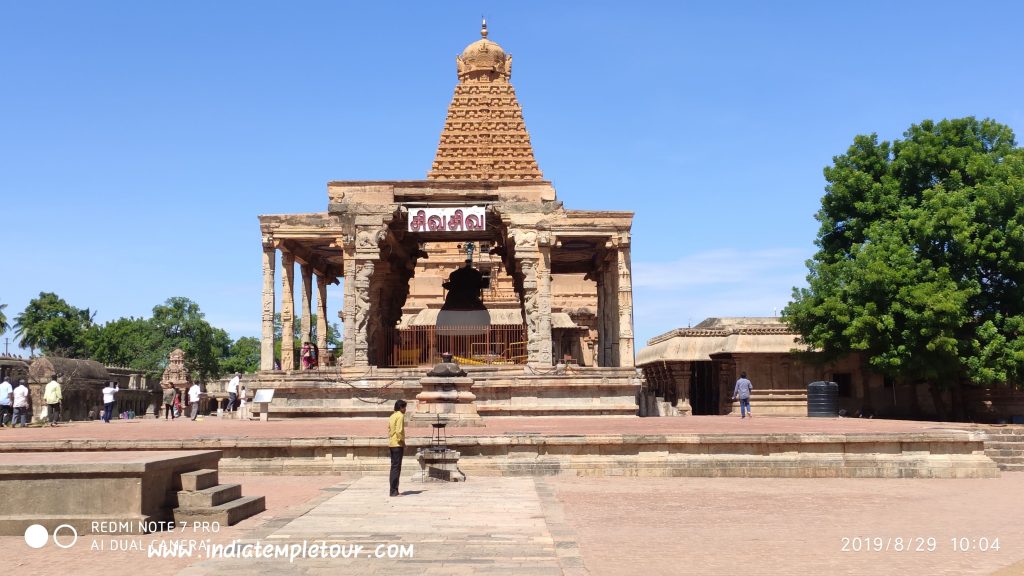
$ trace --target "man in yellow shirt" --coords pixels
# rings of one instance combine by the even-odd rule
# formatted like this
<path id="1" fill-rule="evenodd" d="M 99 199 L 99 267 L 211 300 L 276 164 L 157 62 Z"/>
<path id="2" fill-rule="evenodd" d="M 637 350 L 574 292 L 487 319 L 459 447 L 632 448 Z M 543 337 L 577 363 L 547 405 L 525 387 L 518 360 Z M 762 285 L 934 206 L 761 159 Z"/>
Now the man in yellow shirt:
<path id="1" fill-rule="evenodd" d="M 58 375 L 54 374 L 52 380 L 45 386 L 44 395 L 44 401 L 47 405 L 49 425 L 52 427 L 57 425 L 58 417 L 62 396 L 61 385 L 58 380 Z"/>
<path id="2" fill-rule="evenodd" d="M 400 399 L 395 402 L 394 411 L 389 418 L 388 425 L 389 447 L 391 464 L 390 477 L 390 496 L 400 496 L 399 483 L 405 444 L 404 417 L 407 405 L 405 400 Z"/>

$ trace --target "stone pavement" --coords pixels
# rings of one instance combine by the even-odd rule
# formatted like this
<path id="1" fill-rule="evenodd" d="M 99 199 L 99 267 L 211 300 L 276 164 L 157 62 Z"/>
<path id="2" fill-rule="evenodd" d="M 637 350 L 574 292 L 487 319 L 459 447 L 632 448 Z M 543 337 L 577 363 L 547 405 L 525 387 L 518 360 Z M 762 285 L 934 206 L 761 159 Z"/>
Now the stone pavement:
<path id="1" fill-rule="evenodd" d="M 670 418 L 573 416 L 569 417 L 484 417 L 484 427 L 447 429 L 448 436 L 498 436 L 514 434 L 568 435 L 591 434 L 634 434 L 638 435 L 683 434 L 862 433 L 931 431 L 970 427 L 965 424 L 874 419 L 836 418 L 763 417 L 744 420 L 729 416 L 697 416 Z M 97 421 L 65 423 L 57 427 L 0 429 L 0 440 L 7 442 L 93 439 L 100 440 L 161 440 L 184 439 L 385 437 L 387 418 L 305 418 L 283 419 L 261 422 L 205 417 L 195 422 L 185 419 L 170 420 L 140 419 L 117 421 L 107 424 Z M 407 428 L 410 437 L 429 437 L 431 428 Z"/>
<path id="2" fill-rule="evenodd" d="M 556 574 L 608 576 L 627 575 L 761 575 L 918 576 L 968 575 L 1021 576 L 1024 572 L 1024 473 L 1006 473 L 1000 478 L 979 480 L 775 479 L 707 478 L 472 477 L 465 484 L 419 483 L 407 480 L 413 466 L 407 460 L 402 498 L 386 497 L 386 477 L 238 477 L 221 479 L 242 483 L 246 492 L 267 494 L 269 511 L 211 536 L 213 542 L 294 544 L 304 539 L 340 544 L 394 544 L 413 547 L 412 557 L 375 558 L 375 548 L 364 548 L 361 557 L 326 562 L 320 559 L 300 559 L 292 563 L 259 559 L 149 558 L 144 551 L 91 551 L 82 543 L 72 549 L 29 549 L 21 538 L 0 537 L 5 567 L 12 573 L 106 574 L 129 566 L 150 576 L 178 573 L 187 576 L 259 574 Z M 871 551 L 862 545 L 868 541 L 920 538 L 935 538 L 934 548 Z M 978 539 L 999 540 L 999 549 L 957 551 L 950 539 L 965 538 L 976 546 Z M 162 533 L 144 537 L 144 544 L 197 536 Z M 860 550 L 843 551 L 844 539 L 862 539 Z"/>
<path id="3" fill-rule="evenodd" d="M 552 489 L 543 482 L 528 478 L 491 478 L 461 483 L 405 482 L 402 497 L 388 498 L 386 478 L 366 476 L 346 486 L 335 487 L 342 491 L 286 524 L 247 541 L 260 545 L 304 542 L 338 546 L 340 556 L 353 551 L 354 557 L 257 560 L 224 559 L 203 561 L 180 573 L 184 576 L 202 576 L 214 574 L 424 574 L 537 575 L 585 574 L 575 539 Z M 377 557 L 378 552 L 386 556 L 391 552 L 399 557 Z M 354 546 L 364 546 L 356 553 Z"/>

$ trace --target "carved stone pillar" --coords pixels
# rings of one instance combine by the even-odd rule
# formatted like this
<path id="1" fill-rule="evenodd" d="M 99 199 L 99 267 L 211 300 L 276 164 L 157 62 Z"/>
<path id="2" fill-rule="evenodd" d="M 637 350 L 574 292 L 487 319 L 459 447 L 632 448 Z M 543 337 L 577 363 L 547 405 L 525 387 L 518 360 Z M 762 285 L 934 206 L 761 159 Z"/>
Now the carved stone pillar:
<path id="1" fill-rule="evenodd" d="M 355 365 L 356 331 L 355 311 L 356 307 L 355 278 L 356 268 L 354 243 L 346 240 L 343 244 L 344 261 L 343 308 L 339 314 L 343 324 L 343 347 L 342 362 L 343 366 L 350 367 Z"/>
<path id="2" fill-rule="evenodd" d="M 274 370 L 274 325 L 275 303 L 275 282 L 276 250 L 269 238 L 265 238 L 263 246 L 263 279 L 262 302 L 262 328 L 260 354 L 260 371 Z"/>
<path id="3" fill-rule="evenodd" d="M 312 297 L 312 268 L 307 264 L 300 264 L 300 271 L 302 283 L 301 288 L 300 342 L 309 341 L 311 333 Z"/>
<path id="4" fill-rule="evenodd" d="M 354 262 L 354 276 L 351 280 L 353 300 L 353 313 L 352 317 L 353 329 L 353 338 L 352 361 L 354 366 L 369 366 L 369 342 L 368 338 L 371 319 L 370 284 L 376 265 L 375 259 L 357 258 Z"/>
<path id="5" fill-rule="evenodd" d="M 294 335 L 294 255 L 282 249 L 282 300 L 281 313 L 282 331 L 281 354 L 281 366 L 283 370 L 293 370 L 295 366 L 293 333 Z"/>
<path id="6" fill-rule="evenodd" d="M 524 315 L 527 331 L 527 360 L 529 364 L 544 367 L 552 367 L 551 301 L 550 253 L 549 236 L 542 232 L 539 239 L 537 233 L 531 230 L 518 230 L 513 233 L 516 250 L 515 254 L 519 270 L 522 276 L 522 294 Z"/>
<path id="7" fill-rule="evenodd" d="M 327 290 L 327 279 L 321 275 L 317 275 L 316 279 L 317 291 L 317 324 L 316 328 L 317 338 L 317 343 L 322 355 L 326 354 L 328 344 L 327 341 L 328 333 L 327 310 L 327 302 L 326 298 Z"/>
<path id="8" fill-rule="evenodd" d="M 617 314 L 618 334 L 618 366 L 625 367 L 634 367 L 633 309 L 632 300 L 631 273 L 631 257 L 629 244 L 623 242 L 616 251 L 617 257 Z"/>
<path id="9" fill-rule="evenodd" d="M 692 408 L 690 401 L 691 367 L 689 362 L 684 362 L 669 368 L 669 372 L 676 387 L 676 393 L 678 401 L 676 407 L 681 415 L 688 415 L 692 414 Z"/>
<path id="10" fill-rule="evenodd" d="M 618 289 L 618 275 L 614 265 L 614 254 L 612 262 L 604 262 L 596 275 L 598 291 L 598 324 L 599 366 L 606 367 L 614 367 L 619 366 L 619 337 L 617 301 Z"/>

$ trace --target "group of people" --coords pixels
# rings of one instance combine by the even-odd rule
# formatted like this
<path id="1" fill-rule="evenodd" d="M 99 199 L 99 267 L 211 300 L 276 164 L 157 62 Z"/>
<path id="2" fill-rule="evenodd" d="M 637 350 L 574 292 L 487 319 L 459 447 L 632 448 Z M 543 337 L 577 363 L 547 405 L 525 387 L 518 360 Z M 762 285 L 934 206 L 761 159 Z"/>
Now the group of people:
<path id="1" fill-rule="evenodd" d="M 164 416 L 165 420 L 172 420 L 180 416 L 184 416 L 181 393 L 177 387 L 172 386 L 164 389 L 162 400 L 164 407 Z M 198 418 L 200 397 L 202 393 L 199 384 L 194 382 L 187 390 L 187 404 L 190 408 L 190 417 L 193 422 Z"/>
<path id="2" fill-rule="evenodd" d="M 29 391 L 24 379 L 19 380 L 15 387 L 5 378 L 0 384 L 0 428 L 6 427 L 9 422 L 11 427 L 15 428 L 20 420 L 22 427 L 27 427 L 29 419 Z"/>

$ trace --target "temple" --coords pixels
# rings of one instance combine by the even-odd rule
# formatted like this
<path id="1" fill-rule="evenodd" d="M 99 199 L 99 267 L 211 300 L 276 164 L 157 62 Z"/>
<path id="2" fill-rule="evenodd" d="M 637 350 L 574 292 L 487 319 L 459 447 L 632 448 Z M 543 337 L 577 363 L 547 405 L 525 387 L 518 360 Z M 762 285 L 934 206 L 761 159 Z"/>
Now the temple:
<path id="1" fill-rule="evenodd" d="M 261 372 L 301 370 L 300 351 L 286 342 L 275 355 L 275 313 L 279 312 L 285 335 L 298 319 L 300 339 L 318 345 L 321 367 L 335 363 L 343 370 L 409 368 L 433 365 L 448 351 L 464 366 L 528 366 L 539 371 L 563 365 L 585 368 L 632 368 L 634 358 L 630 248 L 631 212 L 566 210 L 538 166 L 511 79 L 512 57 L 488 36 L 485 22 L 480 36 L 456 57 L 457 82 L 432 165 L 423 181 L 329 181 L 326 213 L 259 216 L 263 248 L 263 275 Z M 326 297 L 327 285 L 344 281 L 339 315 L 343 324 L 343 344 L 335 359 L 327 348 L 327 317 L 335 312 Z M 295 305 L 296 281 L 301 301 Z"/>

